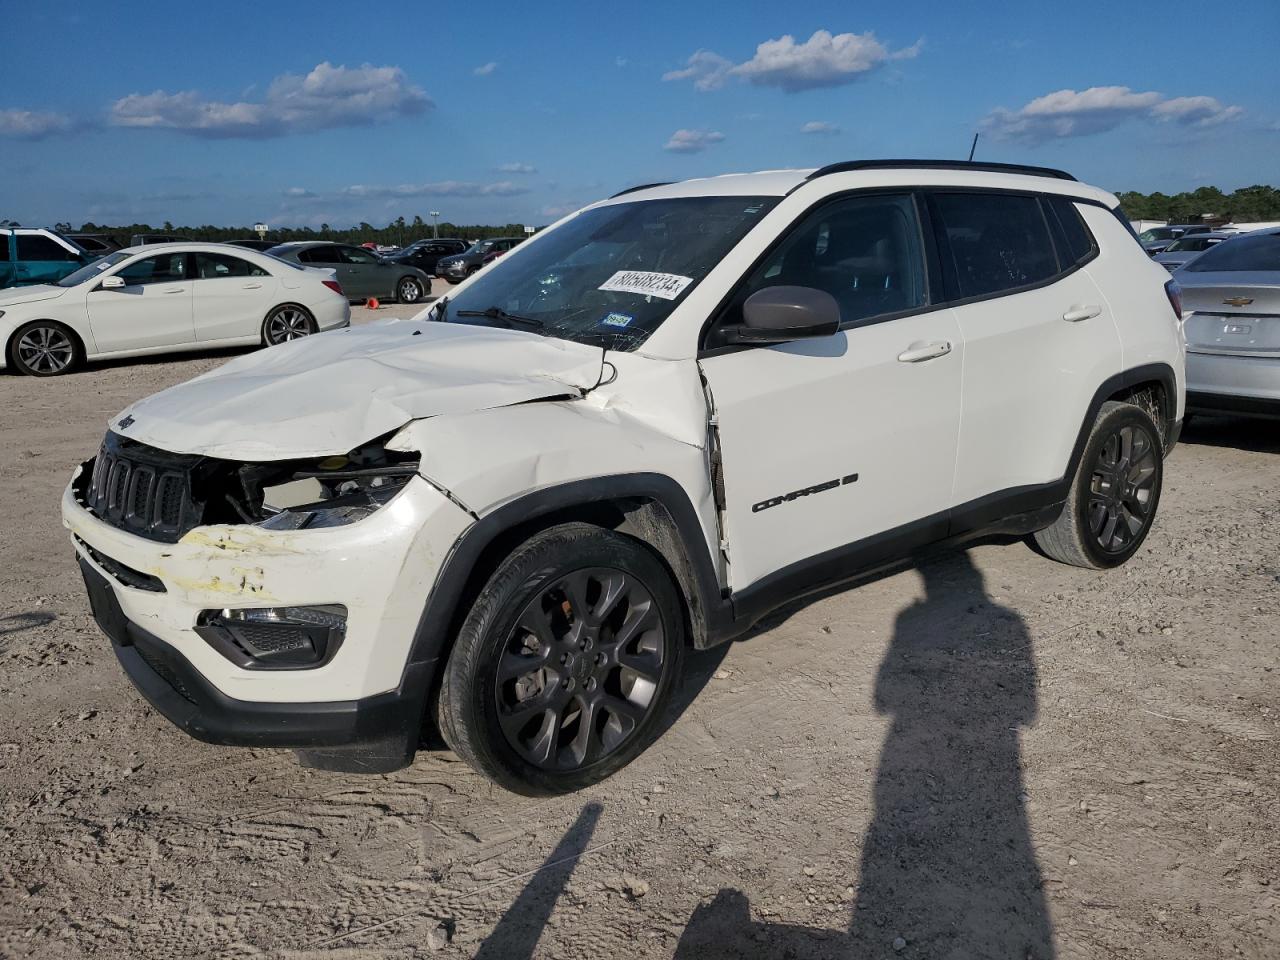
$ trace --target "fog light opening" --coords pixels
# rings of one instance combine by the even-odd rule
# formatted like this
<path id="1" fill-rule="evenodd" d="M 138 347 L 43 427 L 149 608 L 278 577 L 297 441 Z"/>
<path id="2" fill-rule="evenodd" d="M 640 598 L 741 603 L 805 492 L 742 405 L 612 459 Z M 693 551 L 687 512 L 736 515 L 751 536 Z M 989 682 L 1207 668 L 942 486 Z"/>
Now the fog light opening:
<path id="1" fill-rule="evenodd" d="M 326 605 L 204 610 L 198 618 L 195 631 L 218 652 L 243 669 L 311 669 L 330 662 L 345 637 L 347 614 L 345 605 Z"/>

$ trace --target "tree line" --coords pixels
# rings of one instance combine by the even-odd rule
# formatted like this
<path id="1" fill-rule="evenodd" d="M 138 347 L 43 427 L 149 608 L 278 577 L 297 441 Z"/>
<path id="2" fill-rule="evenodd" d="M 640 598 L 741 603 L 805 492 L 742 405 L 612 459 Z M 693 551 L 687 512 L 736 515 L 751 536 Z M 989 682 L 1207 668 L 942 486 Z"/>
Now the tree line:
<path id="1" fill-rule="evenodd" d="M 409 220 L 402 216 L 380 228 L 365 222 L 349 228 L 337 228 L 324 223 L 318 227 L 273 227 L 266 233 L 266 239 L 281 242 L 293 241 L 324 240 L 359 244 L 369 242 L 385 245 L 405 246 L 417 240 L 432 237 L 432 226 L 417 215 Z M 107 236 L 122 246 L 127 246 L 132 236 L 138 234 L 166 234 L 190 239 L 217 242 L 258 237 L 251 226 L 176 226 L 168 220 L 158 226 L 145 223 L 110 225 L 86 222 L 77 227 L 68 222 L 58 223 L 53 228 L 60 233 L 83 233 Z M 474 240 L 494 237 L 525 236 L 524 224 L 487 225 L 461 225 L 446 221 L 439 224 L 439 236 Z M 0 220 L 0 226 L 21 226 L 16 221 Z"/>
<path id="2" fill-rule="evenodd" d="M 1193 191 L 1169 195 L 1159 192 L 1148 194 L 1132 191 L 1118 193 L 1124 213 L 1132 220 L 1145 219 L 1163 220 L 1173 223 L 1199 222 L 1203 216 L 1223 217 L 1232 222 L 1243 223 L 1280 220 L 1280 190 L 1273 186 L 1253 185 L 1225 194 L 1215 186 L 1200 187 Z"/>

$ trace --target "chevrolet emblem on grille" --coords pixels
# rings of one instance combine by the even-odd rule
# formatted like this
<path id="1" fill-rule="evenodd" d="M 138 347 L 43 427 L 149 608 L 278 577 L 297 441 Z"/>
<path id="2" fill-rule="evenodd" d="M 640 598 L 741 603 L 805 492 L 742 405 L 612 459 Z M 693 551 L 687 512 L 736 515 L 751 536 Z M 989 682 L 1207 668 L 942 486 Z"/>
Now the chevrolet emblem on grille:
<path id="1" fill-rule="evenodd" d="M 1232 297 L 1223 300 L 1223 304 L 1240 307 L 1253 303 L 1253 298 L 1239 297 Z"/>
<path id="2" fill-rule="evenodd" d="M 135 421 L 135 418 L 131 415 L 127 415 L 117 423 L 117 429 L 125 429 L 132 425 Z"/>

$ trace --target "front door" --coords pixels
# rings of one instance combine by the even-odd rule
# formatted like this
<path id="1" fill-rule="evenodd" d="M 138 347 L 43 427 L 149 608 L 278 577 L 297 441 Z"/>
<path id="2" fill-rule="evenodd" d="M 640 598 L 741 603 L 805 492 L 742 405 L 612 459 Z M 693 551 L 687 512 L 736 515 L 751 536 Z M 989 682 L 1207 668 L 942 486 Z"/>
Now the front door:
<path id="1" fill-rule="evenodd" d="M 393 292 L 394 282 L 392 268 L 371 252 L 357 247 L 343 246 L 338 249 L 345 263 L 340 269 L 340 278 L 345 292 L 353 299 L 364 299 L 370 297 L 388 296 Z M 351 287 L 347 287 L 349 276 Z"/>
<path id="2" fill-rule="evenodd" d="M 720 346 L 713 328 L 701 361 L 717 420 L 724 482 L 724 519 L 731 587 L 735 594 L 789 568 L 810 581 L 877 558 L 880 554 L 944 535 L 953 482 L 960 417 L 962 344 L 953 310 L 931 307 L 922 235 L 915 200 L 910 194 L 864 194 L 834 201 L 802 220 L 743 282 L 716 328 L 741 322 L 741 304 L 754 290 L 775 285 L 814 287 L 830 293 L 841 307 L 842 329 L 830 337 L 764 347 Z"/>
<path id="3" fill-rule="evenodd" d="M 193 341 L 193 285 L 188 268 L 190 255 L 186 253 L 164 253 L 134 260 L 109 274 L 121 277 L 127 285 L 119 288 L 103 288 L 99 279 L 87 295 L 88 312 L 94 339 L 102 353 L 189 343 Z"/>

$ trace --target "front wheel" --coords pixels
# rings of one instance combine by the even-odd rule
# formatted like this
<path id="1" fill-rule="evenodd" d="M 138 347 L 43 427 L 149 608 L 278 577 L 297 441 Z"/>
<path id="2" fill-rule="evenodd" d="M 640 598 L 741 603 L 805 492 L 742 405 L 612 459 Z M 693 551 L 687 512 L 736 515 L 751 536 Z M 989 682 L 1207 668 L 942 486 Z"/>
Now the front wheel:
<path id="1" fill-rule="evenodd" d="M 585 523 L 558 525 L 532 537 L 502 562 L 482 589 L 461 628 L 444 673 L 436 710 L 441 733 L 451 748 L 478 771 L 509 790 L 526 795 L 549 795 L 577 790 L 606 778 L 638 756 L 656 736 L 679 672 L 684 642 L 684 619 L 678 592 L 664 564 L 649 548 L 632 538 Z"/>
<path id="2" fill-rule="evenodd" d="M 263 326 L 263 340 L 268 346 L 275 345 L 314 334 L 317 330 L 316 322 L 307 310 L 295 304 L 285 304 L 276 307 L 265 318 Z"/>
<path id="3" fill-rule="evenodd" d="M 10 343 L 10 359 L 15 369 L 26 375 L 43 377 L 61 375 L 73 369 L 82 359 L 79 343 L 71 332 L 61 324 L 54 321 L 35 321 L 18 328 Z"/>
<path id="4" fill-rule="evenodd" d="M 1108 401 L 1101 406 L 1075 474 L 1063 512 L 1053 525 L 1034 534 L 1037 543 L 1047 555 L 1064 563 L 1095 569 L 1115 567 L 1127 561 L 1140 548 L 1154 520 L 1162 488 L 1163 452 L 1160 430 L 1145 409 L 1127 403 Z"/>
<path id="5" fill-rule="evenodd" d="M 408 276 L 401 279 L 397 285 L 397 299 L 404 304 L 413 304 L 419 302 L 425 295 L 423 282 L 418 277 Z"/>

